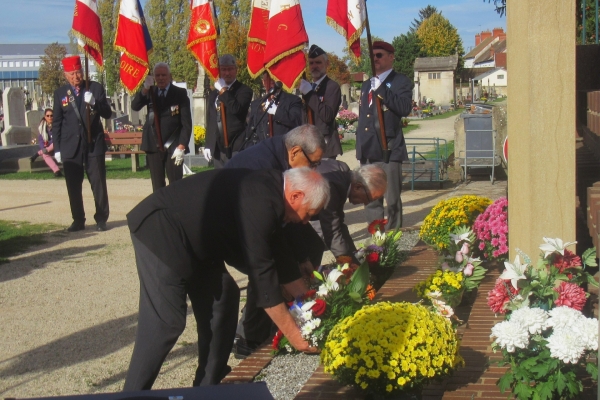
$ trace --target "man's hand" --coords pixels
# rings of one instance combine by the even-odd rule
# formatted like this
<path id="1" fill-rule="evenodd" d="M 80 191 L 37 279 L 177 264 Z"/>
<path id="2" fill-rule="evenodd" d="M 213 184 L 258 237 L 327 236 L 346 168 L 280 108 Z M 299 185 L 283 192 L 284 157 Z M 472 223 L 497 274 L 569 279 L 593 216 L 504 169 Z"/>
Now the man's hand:
<path id="1" fill-rule="evenodd" d="M 56 152 L 54 155 L 55 160 L 56 158 L 57 163 L 62 163 L 61 154 L 60 152 Z"/>
<path id="2" fill-rule="evenodd" d="M 305 95 L 312 90 L 312 85 L 307 81 L 303 79 L 302 79 L 300 83 L 299 89 L 301 93 Z"/>
<path id="3" fill-rule="evenodd" d="M 276 114 L 277 106 L 276 104 L 271 104 L 267 110 L 268 113 L 272 115 L 274 115 Z"/>
<path id="4" fill-rule="evenodd" d="M 299 263 L 299 268 L 301 273 L 303 277 L 310 280 L 313 276 L 314 267 L 311 262 L 312 261 L 308 260 L 301 263 Z"/>
<path id="5" fill-rule="evenodd" d="M 90 105 L 90 106 L 94 106 L 95 102 L 95 99 L 92 93 L 90 92 L 85 92 L 84 97 L 84 101 Z"/>
<path id="6" fill-rule="evenodd" d="M 144 81 L 144 82 L 143 86 L 146 91 L 147 92 L 154 83 L 154 79 L 152 75 L 147 75 Z"/>
<path id="7" fill-rule="evenodd" d="M 204 148 L 203 151 L 203 155 L 207 162 L 211 162 L 210 161 L 212 158 L 211 154 L 211 150 L 208 148 Z"/>
<path id="8" fill-rule="evenodd" d="M 226 88 L 226 84 L 224 80 L 225 79 L 219 78 L 215 83 L 214 85 L 216 89 L 220 92 L 225 86 Z"/>
<path id="9" fill-rule="evenodd" d="M 380 79 L 377 77 L 372 77 L 371 79 L 370 77 L 371 84 L 371 88 L 373 91 L 377 90 L 381 83 Z"/>
<path id="10" fill-rule="evenodd" d="M 184 157 L 184 150 L 179 148 L 176 148 L 171 158 L 171 159 L 175 159 L 175 165 L 178 166 L 182 164 Z"/>
<path id="11" fill-rule="evenodd" d="M 299 351 L 307 353 L 317 353 L 319 352 L 318 348 L 311 347 L 307 341 L 302 338 L 300 331 L 291 315 L 284 304 L 281 303 L 273 307 L 265 308 L 265 311 L 277 326 L 288 339 L 291 345 Z"/>

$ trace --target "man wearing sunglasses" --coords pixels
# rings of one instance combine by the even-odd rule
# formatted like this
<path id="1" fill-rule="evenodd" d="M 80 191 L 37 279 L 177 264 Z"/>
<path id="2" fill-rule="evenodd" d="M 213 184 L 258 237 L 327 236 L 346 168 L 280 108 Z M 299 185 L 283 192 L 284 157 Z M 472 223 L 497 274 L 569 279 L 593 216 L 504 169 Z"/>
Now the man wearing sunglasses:
<path id="1" fill-rule="evenodd" d="M 414 85 L 411 79 L 402 74 L 393 71 L 394 49 L 390 43 L 376 40 L 373 44 L 374 64 L 376 75 L 362 84 L 359 104 L 359 118 L 356 139 L 356 156 L 362 165 L 373 164 L 381 166 L 386 171 L 388 184 L 385 196 L 387 207 L 387 222 L 386 230 L 402 227 L 402 204 L 400 195 L 402 184 L 402 162 L 408 160 L 408 156 L 402 129 L 402 117 L 408 116 L 412 107 L 412 93 Z M 366 205 L 367 222 L 384 218 L 383 198 Z M 385 135 L 388 148 L 391 152 L 389 163 L 384 163 L 384 159 L 377 106 L 377 98 L 379 98 L 385 127 Z"/>

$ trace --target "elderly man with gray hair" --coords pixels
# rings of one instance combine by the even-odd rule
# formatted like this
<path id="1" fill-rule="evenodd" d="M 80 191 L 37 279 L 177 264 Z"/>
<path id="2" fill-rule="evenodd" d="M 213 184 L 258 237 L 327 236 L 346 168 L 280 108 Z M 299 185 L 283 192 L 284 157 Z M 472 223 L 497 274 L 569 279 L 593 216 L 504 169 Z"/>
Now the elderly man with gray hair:
<path id="1" fill-rule="evenodd" d="M 237 67 L 236 60 L 231 54 L 225 54 L 219 58 L 219 70 L 220 78 L 214 83 L 215 89 L 209 94 L 207 103 L 208 111 L 208 117 L 206 131 L 206 140 L 204 154 L 207 161 L 213 160 L 215 168 L 222 168 L 229 159 L 242 148 L 246 126 L 246 119 L 253 94 L 250 88 L 237 80 Z"/>
<path id="2" fill-rule="evenodd" d="M 330 200 L 328 204 L 316 217 L 311 220 L 311 224 L 323 239 L 327 248 L 332 251 L 334 257 L 345 256 L 355 257 L 356 248 L 345 222 L 344 205 L 347 200 L 352 204 L 368 204 L 383 197 L 387 187 L 387 175 L 381 167 L 374 165 L 364 165 L 353 171 L 344 162 L 328 159 L 324 159 L 316 169 L 330 182 Z"/>

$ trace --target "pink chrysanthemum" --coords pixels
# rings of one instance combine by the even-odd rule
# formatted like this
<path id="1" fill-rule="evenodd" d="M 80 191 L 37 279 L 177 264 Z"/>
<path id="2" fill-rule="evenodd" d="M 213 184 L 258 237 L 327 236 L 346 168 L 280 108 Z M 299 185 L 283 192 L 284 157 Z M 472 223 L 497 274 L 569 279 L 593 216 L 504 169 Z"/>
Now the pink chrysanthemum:
<path id="1" fill-rule="evenodd" d="M 558 269 L 561 274 L 566 268 L 572 268 L 581 267 L 582 263 L 581 264 L 581 259 L 579 256 L 567 249 L 564 249 L 564 256 L 562 256 L 558 253 L 555 253 L 552 263 Z"/>
<path id="2" fill-rule="evenodd" d="M 558 292 L 559 296 L 555 303 L 558 306 L 566 306 L 572 308 L 576 310 L 581 311 L 585 305 L 586 301 L 586 293 L 584 289 L 573 283 L 566 282 L 562 282 L 558 288 L 554 288 L 555 291 Z"/>
<path id="3" fill-rule="evenodd" d="M 494 260 L 497 259 L 505 259 L 508 253 L 508 199 L 504 197 L 497 200 L 488 207 L 483 213 L 478 216 L 473 225 L 473 230 L 479 242 L 477 246 L 485 258 Z"/>
<path id="4" fill-rule="evenodd" d="M 514 296 L 518 294 L 519 290 L 514 288 L 509 280 L 505 280 L 498 278 L 496 281 L 495 287 L 488 293 L 488 304 L 493 312 L 496 313 L 504 314 L 508 311 L 504 307 Z"/>

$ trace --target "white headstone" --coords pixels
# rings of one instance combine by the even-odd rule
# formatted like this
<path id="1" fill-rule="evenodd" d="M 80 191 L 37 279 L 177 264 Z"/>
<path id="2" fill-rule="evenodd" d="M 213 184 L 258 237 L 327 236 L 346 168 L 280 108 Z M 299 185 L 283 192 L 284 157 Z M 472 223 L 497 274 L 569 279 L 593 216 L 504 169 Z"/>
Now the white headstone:
<path id="1" fill-rule="evenodd" d="M 199 72 L 196 85 L 196 89 L 193 94 L 192 99 L 192 116 L 194 125 L 202 126 L 206 127 L 206 99 L 204 95 L 204 89 L 205 71 L 203 67 L 198 64 Z"/>
<path id="2" fill-rule="evenodd" d="M 357 115 L 359 115 L 359 106 L 358 102 L 351 102 L 353 103 L 349 103 L 348 110 L 356 114 Z"/>
<path id="3" fill-rule="evenodd" d="M 42 118 L 44 117 L 44 111 L 42 110 L 32 110 L 26 112 L 26 116 L 27 124 L 29 127 L 37 130 Z"/>
<path id="4" fill-rule="evenodd" d="M 25 96 L 22 90 L 23 89 L 11 87 L 4 91 L 3 95 L 4 113 L 4 117 L 7 125 L 22 126 L 26 126 L 25 113 Z"/>

